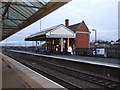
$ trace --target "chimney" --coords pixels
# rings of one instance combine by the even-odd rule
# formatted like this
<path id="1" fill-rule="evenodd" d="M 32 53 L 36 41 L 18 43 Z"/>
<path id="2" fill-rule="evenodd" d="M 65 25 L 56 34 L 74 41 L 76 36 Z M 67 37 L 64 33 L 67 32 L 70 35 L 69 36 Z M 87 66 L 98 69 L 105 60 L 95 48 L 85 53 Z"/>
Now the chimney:
<path id="1" fill-rule="evenodd" d="M 66 19 L 65 22 L 65 26 L 68 27 L 69 25 L 69 19 Z"/>

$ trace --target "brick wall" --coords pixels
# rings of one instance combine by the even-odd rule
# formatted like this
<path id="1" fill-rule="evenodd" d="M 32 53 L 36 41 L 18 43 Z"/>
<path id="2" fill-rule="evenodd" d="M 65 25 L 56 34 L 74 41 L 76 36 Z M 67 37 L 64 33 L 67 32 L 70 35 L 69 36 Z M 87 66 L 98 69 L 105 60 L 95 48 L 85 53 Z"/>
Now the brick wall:
<path id="1" fill-rule="evenodd" d="M 76 48 L 89 48 L 90 44 L 89 46 L 89 39 L 90 35 L 89 30 L 83 20 L 80 26 L 79 26 L 76 32 L 76 42 L 75 40 L 76 44 L 75 42 Z"/>
<path id="2" fill-rule="evenodd" d="M 80 34 L 80 33 L 76 35 L 76 48 L 89 48 L 89 35 L 87 34 Z"/>

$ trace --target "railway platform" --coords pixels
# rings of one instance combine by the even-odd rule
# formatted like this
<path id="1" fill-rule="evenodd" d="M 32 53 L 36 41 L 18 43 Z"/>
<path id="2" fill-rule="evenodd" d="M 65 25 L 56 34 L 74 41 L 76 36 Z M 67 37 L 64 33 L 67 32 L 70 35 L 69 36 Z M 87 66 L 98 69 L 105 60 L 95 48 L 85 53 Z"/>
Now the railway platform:
<path id="1" fill-rule="evenodd" d="M 12 66 L 8 66 L 10 65 L 6 62 L 4 60 L 2 63 L 2 88 L 31 88 L 31 86 L 26 83 L 15 71 L 10 67 Z"/>
<path id="2" fill-rule="evenodd" d="M 2 56 L 2 86 L 3 90 L 5 89 L 3 88 L 40 88 L 44 90 L 45 89 L 54 88 L 58 88 L 63 90 L 66 89 L 62 86 L 47 78 L 28 68 L 18 62 L 11 58 L 3 54 L 1 54 Z"/>
<path id="3" fill-rule="evenodd" d="M 25 51 L 13 50 L 7 50 L 9 51 L 19 53 L 28 54 L 32 55 L 45 57 L 50 58 L 60 59 L 70 61 L 78 62 L 91 64 L 96 65 L 105 66 L 109 67 L 120 68 L 119 64 L 120 62 L 120 60 L 118 59 L 108 58 L 96 57 L 98 58 L 92 57 L 85 56 L 87 57 L 83 56 L 73 55 L 52 55 L 54 54 L 50 55 L 46 55 L 32 52 Z"/>
<path id="4" fill-rule="evenodd" d="M 58 55 L 58 56 L 67 58 L 78 59 L 88 60 L 87 61 L 89 60 L 90 61 L 94 61 L 97 62 L 95 61 L 108 63 L 118 64 L 119 62 L 119 60 L 114 58 L 110 58 L 100 57 L 95 57 L 85 56 L 71 55 L 72 56 L 64 55 Z"/>
<path id="5" fill-rule="evenodd" d="M 57 57 L 70 59 L 77 60 L 90 63 L 94 64 L 103 65 L 107 66 L 116 67 L 120 68 L 119 66 L 120 62 L 120 60 L 118 59 L 111 58 L 97 57 L 84 56 L 72 55 L 71 56 L 67 55 L 56 55 Z"/>

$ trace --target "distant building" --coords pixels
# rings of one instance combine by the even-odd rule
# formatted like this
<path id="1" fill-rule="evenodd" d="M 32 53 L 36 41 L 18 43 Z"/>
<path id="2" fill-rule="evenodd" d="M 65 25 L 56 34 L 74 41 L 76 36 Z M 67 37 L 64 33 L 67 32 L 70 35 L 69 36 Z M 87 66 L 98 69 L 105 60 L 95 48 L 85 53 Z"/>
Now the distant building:
<path id="1" fill-rule="evenodd" d="M 97 48 L 102 48 L 111 47 L 114 42 L 112 41 L 108 41 L 98 40 L 96 43 L 97 43 L 96 47 L 97 45 Z M 90 48 L 94 48 L 95 47 L 95 42 L 90 42 Z"/>
<path id="2" fill-rule="evenodd" d="M 113 46 L 120 46 L 120 39 L 119 39 L 115 42 L 114 42 Z"/>
<path id="3" fill-rule="evenodd" d="M 83 21 L 80 23 L 72 25 L 69 26 L 69 21 L 67 18 L 65 21 L 65 25 L 62 24 L 49 28 L 37 33 L 31 35 L 24 39 L 27 41 L 46 41 L 46 50 L 51 51 L 55 53 L 56 51 L 56 53 L 67 52 L 67 48 L 70 46 L 72 46 L 73 50 L 77 49 L 78 48 L 88 48 L 90 47 L 89 43 L 90 39 L 90 32 L 84 21 Z"/>

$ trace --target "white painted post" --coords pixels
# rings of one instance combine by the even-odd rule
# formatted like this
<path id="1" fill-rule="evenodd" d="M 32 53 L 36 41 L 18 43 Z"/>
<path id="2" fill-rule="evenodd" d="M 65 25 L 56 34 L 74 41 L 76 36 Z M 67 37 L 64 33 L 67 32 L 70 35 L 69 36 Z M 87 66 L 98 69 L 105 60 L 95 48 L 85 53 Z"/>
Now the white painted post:
<path id="1" fill-rule="evenodd" d="M 61 38 L 61 52 L 63 52 L 63 38 Z"/>

